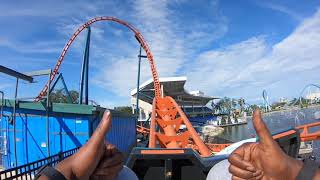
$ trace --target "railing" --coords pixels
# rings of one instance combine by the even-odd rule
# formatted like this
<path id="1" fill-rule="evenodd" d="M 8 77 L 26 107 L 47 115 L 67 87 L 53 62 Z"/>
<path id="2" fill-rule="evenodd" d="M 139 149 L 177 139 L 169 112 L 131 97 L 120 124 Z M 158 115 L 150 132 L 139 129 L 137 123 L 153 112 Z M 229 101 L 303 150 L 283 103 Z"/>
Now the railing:
<path id="1" fill-rule="evenodd" d="M 232 144 L 216 144 L 206 143 L 206 144 L 213 153 L 217 153 L 221 151 L 227 147 L 231 145 Z"/>
<path id="2" fill-rule="evenodd" d="M 72 149 L 55 155 L 29 163 L 24 165 L 9 169 L 0 172 L 0 179 L 34 179 L 38 169 L 40 169 L 42 166 L 47 165 L 54 166 L 64 159 L 72 155 L 78 151 L 79 147 Z"/>

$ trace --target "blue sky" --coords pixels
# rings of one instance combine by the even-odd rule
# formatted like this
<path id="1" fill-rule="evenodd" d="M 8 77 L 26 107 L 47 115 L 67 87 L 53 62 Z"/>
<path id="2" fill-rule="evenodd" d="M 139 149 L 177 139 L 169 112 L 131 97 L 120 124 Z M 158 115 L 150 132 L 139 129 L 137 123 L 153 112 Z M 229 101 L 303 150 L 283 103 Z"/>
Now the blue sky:
<path id="1" fill-rule="evenodd" d="M 60 0 L 50 1 L 17 1 L 13 0 L 4 2 L 0 6 L 0 22 L 3 26 L 0 30 L 0 64 L 4 65 L 22 72 L 44 69 L 53 68 L 60 53 L 65 44 L 78 26 L 93 17 L 100 16 L 114 16 L 129 22 L 139 29 L 149 44 L 154 56 L 160 77 L 177 76 L 187 76 L 188 80 L 186 86 L 187 90 L 202 90 L 208 95 L 216 96 L 244 97 L 250 102 L 260 103 L 263 89 L 267 89 L 270 100 L 275 100 L 281 97 L 292 97 L 297 96 L 302 88 L 309 83 L 319 84 L 320 56 L 320 2 L 315 0 L 303 1 L 260 1 L 246 0 L 240 1 L 220 0 L 204 1 L 168 0 L 102 1 L 64 1 Z M 139 46 L 131 32 L 122 26 L 108 22 L 100 22 L 92 25 L 92 34 L 90 58 L 90 98 L 105 106 L 130 105 L 130 90 L 136 86 L 137 58 Z M 80 71 L 86 33 L 82 33 L 72 46 L 65 59 L 60 70 L 64 76 L 69 89 L 79 89 Z M 36 96 L 45 83 L 46 77 L 36 79 L 37 83 L 31 84 L 21 83 L 19 90 L 19 96 Z M 5 91 L 7 98 L 13 97 L 15 79 L 1 74 L 0 79 L 0 90 Z M 151 77 L 148 62 L 142 61 L 142 82 Z"/>

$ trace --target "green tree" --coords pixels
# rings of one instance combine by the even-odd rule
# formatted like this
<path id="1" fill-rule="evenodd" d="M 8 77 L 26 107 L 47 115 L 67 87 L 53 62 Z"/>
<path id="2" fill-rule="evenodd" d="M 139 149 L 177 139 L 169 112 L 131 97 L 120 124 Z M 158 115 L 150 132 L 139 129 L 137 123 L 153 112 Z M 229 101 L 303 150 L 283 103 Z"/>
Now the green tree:
<path id="1" fill-rule="evenodd" d="M 255 104 L 252 104 L 248 106 L 245 110 L 245 111 L 247 114 L 248 115 L 252 115 L 252 113 L 255 109 L 259 108 L 259 106 Z"/>
<path id="2" fill-rule="evenodd" d="M 271 105 L 271 110 L 276 110 L 281 109 L 285 106 L 286 102 L 276 102 Z"/>
<path id="3" fill-rule="evenodd" d="M 244 110 L 245 100 L 242 98 L 241 97 L 238 101 L 239 107 L 240 105 L 240 110 L 243 111 Z"/>
<path id="4" fill-rule="evenodd" d="M 114 107 L 114 111 L 115 110 L 128 114 L 132 114 L 132 108 L 128 106 L 121 106 L 117 107 Z"/>
<path id="5" fill-rule="evenodd" d="M 301 108 L 306 107 L 307 107 L 309 103 L 308 100 L 302 97 L 298 98 L 294 98 L 290 101 L 290 105 L 293 106 L 300 106 Z"/>
<path id="6" fill-rule="evenodd" d="M 54 91 L 50 93 L 50 102 L 59 103 L 69 103 L 68 100 L 69 97 L 68 96 L 64 89 L 57 89 L 59 90 L 54 90 Z M 73 90 L 69 91 L 71 98 L 72 103 L 74 104 L 78 103 L 78 101 L 79 93 L 77 91 Z"/>
<path id="7" fill-rule="evenodd" d="M 216 105 L 216 107 L 220 112 L 229 114 L 232 107 L 231 99 L 227 97 L 225 97 L 221 99 Z"/>

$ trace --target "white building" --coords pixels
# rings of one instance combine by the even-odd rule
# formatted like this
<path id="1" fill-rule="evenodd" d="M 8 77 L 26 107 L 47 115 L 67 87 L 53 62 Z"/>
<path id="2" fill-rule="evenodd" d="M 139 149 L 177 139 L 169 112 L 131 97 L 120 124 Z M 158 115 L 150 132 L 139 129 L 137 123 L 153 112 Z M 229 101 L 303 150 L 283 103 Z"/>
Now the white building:
<path id="1" fill-rule="evenodd" d="M 185 90 L 184 88 L 187 78 L 183 76 L 181 77 L 167 77 L 159 78 L 160 83 L 163 95 L 166 96 L 170 96 L 175 99 L 175 100 L 182 108 L 185 112 L 187 116 L 197 115 L 199 112 L 204 114 L 207 113 L 212 113 L 212 110 L 205 106 L 210 101 L 218 98 L 209 96 L 205 96 L 203 92 L 199 91 L 192 91 L 192 93 Z M 139 107 L 140 111 L 139 117 L 139 121 L 144 121 L 148 119 L 151 114 L 152 110 L 152 104 L 154 96 L 154 88 L 153 79 L 149 79 L 149 80 L 143 83 L 139 87 Z M 135 112 L 136 108 L 136 102 L 137 90 L 136 88 L 131 91 L 131 102 L 133 113 Z"/>
<path id="2" fill-rule="evenodd" d="M 311 100 L 319 100 L 320 98 L 320 92 L 312 92 L 314 93 L 310 93 L 306 95 L 306 99 Z"/>
<path id="3" fill-rule="evenodd" d="M 279 102 L 282 103 L 288 103 L 288 99 L 283 97 L 280 97 Z"/>

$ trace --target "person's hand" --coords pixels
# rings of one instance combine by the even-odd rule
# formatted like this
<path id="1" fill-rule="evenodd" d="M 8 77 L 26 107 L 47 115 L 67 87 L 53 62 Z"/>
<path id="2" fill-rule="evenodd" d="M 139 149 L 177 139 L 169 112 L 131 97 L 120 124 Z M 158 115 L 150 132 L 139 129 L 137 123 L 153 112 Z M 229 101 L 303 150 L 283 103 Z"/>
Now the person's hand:
<path id="1" fill-rule="evenodd" d="M 111 180 L 115 178 L 120 170 L 122 169 L 123 165 L 123 157 L 122 153 L 117 150 L 114 145 L 110 144 L 107 144 L 106 146 L 106 150 L 100 162 L 96 168 L 93 173 L 90 177 L 90 179 L 94 180 L 97 179 L 102 179 Z"/>
<path id="2" fill-rule="evenodd" d="M 68 179 L 102 179 L 111 180 L 115 178 L 123 166 L 123 157 L 121 153 L 112 145 L 105 142 L 105 136 L 110 128 L 111 124 L 111 116 L 110 112 L 105 112 L 101 121 L 99 125 L 87 143 L 82 147 L 81 147 L 77 153 L 59 163 L 55 168 L 59 171 Z"/>
<path id="3" fill-rule="evenodd" d="M 273 139 L 267 127 L 261 118 L 261 114 L 259 110 L 255 110 L 253 114 L 253 124 L 259 138 L 259 142 L 255 143 L 246 143 L 238 148 L 230 155 L 229 160 L 230 164 L 229 171 L 232 175 L 233 180 L 251 179 L 276 180 L 294 180 L 297 176 L 299 172 L 302 167 L 302 162 L 299 161 L 286 155 L 279 146 Z"/>

